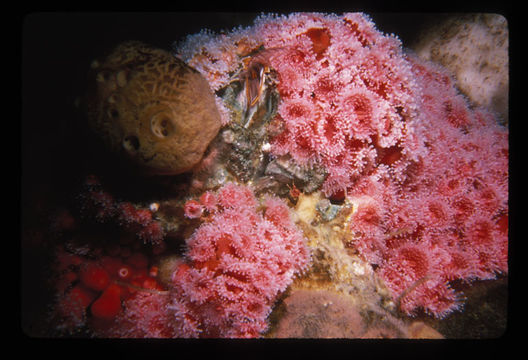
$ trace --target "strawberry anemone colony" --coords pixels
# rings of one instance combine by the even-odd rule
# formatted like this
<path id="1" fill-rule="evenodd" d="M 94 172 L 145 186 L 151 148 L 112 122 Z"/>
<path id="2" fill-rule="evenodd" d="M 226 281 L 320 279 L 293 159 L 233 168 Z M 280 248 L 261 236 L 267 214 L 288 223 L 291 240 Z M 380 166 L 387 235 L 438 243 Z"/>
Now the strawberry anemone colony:
<path id="1" fill-rule="evenodd" d="M 187 37 L 177 48 L 177 55 L 204 75 L 214 90 L 220 90 L 230 82 L 249 55 L 277 74 L 276 88 L 281 99 L 275 120 L 280 122 L 282 131 L 270 139 L 272 156 L 288 156 L 303 166 L 322 165 L 328 173 L 321 190 L 330 198 L 345 198 L 354 204 L 355 211 L 348 226 L 353 236 L 353 244 L 370 263 L 374 264 L 404 312 L 412 314 L 421 309 L 441 318 L 462 305 L 456 291 L 450 286 L 455 280 L 468 282 L 477 279 L 491 279 L 508 271 L 507 231 L 508 227 L 508 129 L 499 125 L 494 115 L 483 109 L 472 107 L 456 89 L 453 80 L 445 70 L 404 51 L 398 38 L 380 33 L 369 18 L 358 13 L 338 15 L 300 13 L 287 16 L 260 16 L 253 26 L 218 35 L 205 31 Z"/>
<path id="2" fill-rule="evenodd" d="M 210 218 L 201 218 L 204 222 L 187 241 L 188 250 L 187 257 L 188 261 L 179 265 L 173 276 L 177 298 L 174 305 L 179 310 L 181 329 L 179 333 L 189 336 L 222 337 L 257 337 L 267 329 L 267 319 L 277 295 L 286 290 L 293 280 L 294 276 L 307 268 L 310 260 L 310 254 L 301 231 L 297 229 L 290 217 L 289 208 L 281 199 L 270 196 L 264 198 L 261 207 L 250 188 L 229 183 L 214 194 L 207 191 L 201 198 L 200 204 Z M 196 218 L 196 211 L 188 211 L 187 205 L 185 217 Z"/>
<path id="3" fill-rule="evenodd" d="M 205 192 L 197 200 L 191 199 L 185 203 L 183 216 L 194 221 L 199 225 L 186 242 L 186 253 L 174 261 L 168 281 L 159 282 L 158 266 L 149 264 L 149 259 L 140 252 L 126 254 L 126 247 L 119 250 L 91 247 L 94 256 L 80 256 L 58 248 L 56 270 L 60 280 L 55 282 L 58 296 L 55 315 L 60 320 L 58 329 L 72 333 L 88 325 L 97 337 L 143 338 L 215 337 L 246 338 L 258 337 L 269 328 L 267 319 L 278 296 L 285 291 L 297 275 L 306 270 L 310 262 L 310 252 L 303 235 L 291 219 L 289 207 L 281 199 L 270 195 L 258 200 L 250 187 L 228 182 L 215 192 Z M 92 187 L 85 196 L 98 221 L 103 221 L 118 217 L 127 229 L 131 226 L 140 239 L 153 221 L 144 209 L 136 209 L 131 204 L 113 201 L 109 195 L 98 188 Z M 154 232 L 151 242 L 158 240 L 159 232 Z"/>

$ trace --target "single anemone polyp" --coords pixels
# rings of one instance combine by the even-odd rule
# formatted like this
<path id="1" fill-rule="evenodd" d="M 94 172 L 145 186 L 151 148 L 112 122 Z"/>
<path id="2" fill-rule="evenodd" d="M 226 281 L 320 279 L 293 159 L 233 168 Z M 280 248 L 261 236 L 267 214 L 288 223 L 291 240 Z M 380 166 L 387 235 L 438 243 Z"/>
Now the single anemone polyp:
<path id="1" fill-rule="evenodd" d="M 200 218 L 203 212 L 203 205 L 198 202 L 198 201 L 194 200 L 190 200 L 185 203 L 184 208 L 184 213 L 187 218 L 192 219 Z"/>
<path id="2" fill-rule="evenodd" d="M 120 268 L 119 267 L 118 274 L 121 279 L 128 279 L 131 275 L 131 270 L 129 267 L 125 266 L 124 266 Z"/>

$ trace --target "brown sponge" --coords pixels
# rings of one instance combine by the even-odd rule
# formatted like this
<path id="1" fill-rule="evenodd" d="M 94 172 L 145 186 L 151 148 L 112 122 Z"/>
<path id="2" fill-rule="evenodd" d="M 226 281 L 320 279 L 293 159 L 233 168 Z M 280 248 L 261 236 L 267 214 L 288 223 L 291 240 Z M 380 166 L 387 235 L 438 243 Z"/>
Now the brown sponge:
<path id="1" fill-rule="evenodd" d="M 148 173 L 155 174 L 176 174 L 188 171 L 200 161 L 208 145 L 218 132 L 221 125 L 220 116 L 215 103 L 215 96 L 204 77 L 198 72 L 168 52 L 136 41 L 130 41 L 117 46 L 105 59 L 92 62 L 91 68 L 94 85 L 87 97 L 88 120 L 95 133 L 102 138 L 112 151 L 123 153 Z"/>

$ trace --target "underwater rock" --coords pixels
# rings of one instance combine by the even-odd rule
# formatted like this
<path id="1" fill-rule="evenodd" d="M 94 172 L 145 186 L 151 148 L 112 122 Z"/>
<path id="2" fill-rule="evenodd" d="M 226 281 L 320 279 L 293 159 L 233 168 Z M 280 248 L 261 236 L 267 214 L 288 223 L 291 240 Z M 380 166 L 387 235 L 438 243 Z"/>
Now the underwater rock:
<path id="1" fill-rule="evenodd" d="M 313 289 L 295 289 L 284 300 L 280 306 L 281 315 L 274 329 L 269 335 L 276 338 L 443 338 L 440 334 L 433 329 L 425 325 L 418 327 L 416 333 L 409 333 L 409 328 L 407 324 L 380 309 L 366 309 L 355 302 L 351 296 L 342 293 L 329 290 Z"/>
<path id="2" fill-rule="evenodd" d="M 336 292 L 321 290 L 311 290 L 302 289 L 293 291 L 291 295 L 284 300 L 285 309 L 284 315 L 279 322 L 276 329 L 275 337 L 280 338 L 356 338 L 361 336 L 365 331 L 366 325 L 354 303 L 345 296 Z"/>
<path id="3" fill-rule="evenodd" d="M 89 123 L 97 135 L 116 153 L 123 153 L 147 173 L 171 175 L 188 171 L 200 161 L 208 145 L 219 131 L 221 124 L 220 114 L 216 106 L 215 97 L 206 80 L 201 74 L 167 52 L 139 42 L 131 41 L 119 45 L 105 59 L 92 62 L 92 78 L 94 87 L 87 96 L 87 112 Z"/>
<path id="4" fill-rule="evenodd" d="M 311 193 L 317 190 L 324 181 L 327 174 L 326 173 L 323 167 L 316 165 L 311 166 L 305 165 L 301 165 L 295 162 L 291 157 L 286 155 L 277 157 L 274 160 L 270 161 L 265 170 L 265 174 L 274 177 L 277 181 L 286 183 L 293 182 L 305 193 Z"/>
<path id="5" fill-rule="evenodd" d="M 438 331 L 431 327 L 420 321 L 415 321 L 409 326 L 408 330 L 408 334 L 410 338 L 417 339 L 443 339 L 444 337 Z"/>
<path id="6" fill-rule="evenodd" d="M 461 283 L 458 286 L 464 294 L 467 300 L 464 306 L 464 312 L 453 313 L 442 321 L 437 321 L 430 324 L 440 331 L 447 338 L 474 339 L 497 339 L 507 335 L 508 330 L 512 328 L 509 313 L 510 309 L 509 288 L 509 279 L 505 276 L 501 276 L 496 279 L 465 284 Z"/>
<path id="7" fill-rule="evenodd" d="M 330 221 L 334 219 L 337 215 L 340 209 L 340 206 L 332 204 L 329 199 L 323 199 L 317 203 L 316 208 L 320 215 L 324 222 L 325 221 Z"/>
<path id="8" fill-rule="evenodd" d="M 503 123 L 508 123 L 508 88 L 509 84 L 508 29 L 508 21 L 500 14 L 465 14 L 451 16 L 441 23 L 425 31 L 411 48 L 422 58 L 439 63 L 451 71 L 456 78 L 457 86 L 472 102 L 495 112 L 500 116 Z"/>
<path id="9" fill-rule="evenodd" d="M 352 241 L 351 235 L 347 230 L 351 215 L 354 209 L 347 201 L 341 206 L 333 219 L 325 219 L 318 208 L 325 201 L 322 192 L 316 192 L 310 195 L 300 194 L 295 208 L 296 222 L 308 240 L 308 245 L 312 250 L 312 266 L 306 276 L 298 279 L 294 284 L 297 288 L 321 289 L 340 293 L 349 296 L 351 301 L 360 309 L 375 312 L 389 313 L 395 311 L 395 304 L 391 299 L 387 288 L 383 282 L 377 275 L 372 266 L 348 246 Z"/>

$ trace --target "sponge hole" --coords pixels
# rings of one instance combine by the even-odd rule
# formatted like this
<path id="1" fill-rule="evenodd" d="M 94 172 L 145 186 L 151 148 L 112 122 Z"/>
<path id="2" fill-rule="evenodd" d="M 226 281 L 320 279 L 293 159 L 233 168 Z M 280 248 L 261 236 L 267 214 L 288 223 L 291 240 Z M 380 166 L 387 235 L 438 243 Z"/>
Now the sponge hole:
<path id="1" fill-rule="evenodd" d="M 152 118 L 151 125 L 151 130 L 154 135 L 160 138 L 165 138 L 169 136 L 174 132 L 174 127 L 173 129 L 172 123 L 168 117 L 163 115 L 157 116 L 157 115 Z"/>
<path id="2" fill-rule="evenodd" d="M 129 135 L 123 139 L 123 145 L 124 149 L 130 153 L 134 153 L 138 151 L 140 146 L 139 140 L 136 136 L 132 135 Z"/>

